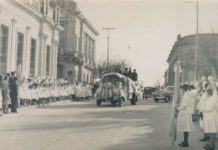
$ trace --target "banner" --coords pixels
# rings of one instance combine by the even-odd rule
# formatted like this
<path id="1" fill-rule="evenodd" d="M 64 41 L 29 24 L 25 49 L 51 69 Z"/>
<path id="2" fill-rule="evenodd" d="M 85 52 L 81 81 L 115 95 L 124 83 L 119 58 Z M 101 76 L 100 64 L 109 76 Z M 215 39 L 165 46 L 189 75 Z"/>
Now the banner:
<path id="1" fill-rule="evenodd" d="M 177 136 L 177 112 L 178 114 L 177 109 L 178 104 L 179 106 L 180 100 L 180 74 L 181 70 L 180 66 L 180 62 L 177 62 L 174 67 L 175 76 L 174 85 L 174 92 L 172 104 L 170 119 L 170 128 L 169 135 L 172 141 L 171 141 L 173 146 L 174 144 L 175 140 L 176 142 Z"/>

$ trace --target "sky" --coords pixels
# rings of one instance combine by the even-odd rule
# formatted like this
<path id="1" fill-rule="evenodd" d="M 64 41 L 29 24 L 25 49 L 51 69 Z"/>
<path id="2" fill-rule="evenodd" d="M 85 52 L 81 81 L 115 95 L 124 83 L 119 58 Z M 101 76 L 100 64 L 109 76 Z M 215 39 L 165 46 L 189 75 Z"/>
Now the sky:
<path id="1" fill-rule="evenodd" d="M 154 86 L 157 82 L 164 83 L 164 74 L 168 66 L 167 59 L 179 33 L 182 37 L 188 35 L 196 33 L 196 1 L 186 0 L 76 0 L 79 8 L 84 16 L 89 20 L 99 33 L 96 45 L 96 63 L 103 61 L 101 60 L 106 60 L 107 44 L 107 32 L 101 28 L 106 27 L 112 27 L 117 28 L 110 32 L 110 60 L 117 60 L 119 59 L 128 61 L 131 67 L 136 69 L 139 75 L 139 80 L 142 80 L 145 86 Z M 218 32 L 218 2 L 211 0 L 199 0 L 199 33 L 214 33 Z"/>

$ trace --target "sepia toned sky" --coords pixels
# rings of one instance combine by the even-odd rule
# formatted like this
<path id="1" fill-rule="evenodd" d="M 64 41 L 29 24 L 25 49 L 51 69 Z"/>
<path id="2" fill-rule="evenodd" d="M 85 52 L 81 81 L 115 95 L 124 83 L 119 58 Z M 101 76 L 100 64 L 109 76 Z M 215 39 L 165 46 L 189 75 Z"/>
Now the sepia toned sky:
<path id="1" fill-rule="evenodd" d="M 111 31 L 110 38 L 111 36 L 110 45 L 110 59 L 124 59 L 128 61 L 132 68 L 136 68 L 139 74 L 139 78 L 143 81 L 145 86 L 152 86 L 158 81 L 162 84 L 165 82 L 163 77 L 168 65 L 166 61 L 178 34 L 183 36 L 196 33 L 196 2 L 186 0 L 76 0 L 80 9 L 84 15 L 96 28 L 100 34 L 97 39 L 97 43 L 96 52 L 97 62 L 101 61 L 106 58 L 107 42 L 107 32 L 101 28 L 106 27 L 115 27 L 116 30 Z M 213 0 L 203 0 L 199 2 L 199 33 L 214 33 L 218 32 L 218 3 Z"/>

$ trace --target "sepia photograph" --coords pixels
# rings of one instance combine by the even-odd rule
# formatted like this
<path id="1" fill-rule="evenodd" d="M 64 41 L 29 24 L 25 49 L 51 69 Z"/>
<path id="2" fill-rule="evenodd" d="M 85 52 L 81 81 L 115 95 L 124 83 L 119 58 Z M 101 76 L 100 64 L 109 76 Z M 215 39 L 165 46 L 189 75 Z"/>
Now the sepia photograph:
<path id="1" fill-rule="evenodd" d="M 0 150 L 218 150 L 218 4 L 218 0 L 0 0 L 0 140 Z"/>

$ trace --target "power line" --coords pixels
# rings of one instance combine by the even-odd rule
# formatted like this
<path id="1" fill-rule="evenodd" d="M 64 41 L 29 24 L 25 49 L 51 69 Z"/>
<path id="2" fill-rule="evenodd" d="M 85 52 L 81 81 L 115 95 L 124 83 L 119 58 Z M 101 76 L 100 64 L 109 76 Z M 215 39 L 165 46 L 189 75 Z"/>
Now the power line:
<path id="1" fill-rule="evenodd" d="M 101 29 L 106 30 L 107 30 L 108 35 L 107 38 L 107 68 L 109 64 L 109 51 L 110 37 L 110 32 L 111 30 L 115 30 L 115 28 L 111 27 L 105 27 Z"/>

